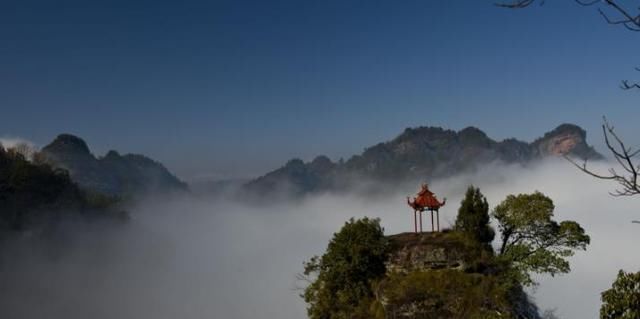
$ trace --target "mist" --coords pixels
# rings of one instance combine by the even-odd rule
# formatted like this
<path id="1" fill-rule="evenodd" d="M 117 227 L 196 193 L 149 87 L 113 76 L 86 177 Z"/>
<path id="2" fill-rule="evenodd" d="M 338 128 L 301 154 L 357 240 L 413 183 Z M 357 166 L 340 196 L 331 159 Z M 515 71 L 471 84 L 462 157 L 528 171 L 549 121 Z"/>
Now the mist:
<path id="1" fill-rule="evenodd" d="M 5 148 L 12 148 L 20 144 L 24 144 L 28 146 L 34 148 L 36 144 L 26 139 L 19 137 L 10 137 L 2 136 L 4 137 L 0 137 L 0 145 Z"/>
<path id="2" fill-rule="evenodd" d="M 296 281 L 296 274 L 302 272 L 302 262 L 323 252 L 332 235 L 351 217 L 380 217 L 387 234 L 410 231 L 413 227 L 412 213 L 405 203 L 405 196 L 415 194 L 419 185 L 412 184 L 373 198 L 350 194 L 327 194 L 308 197 L 300 201 L 273 203 L 241 203 L 227 198 L 192 196 L 147 198 L 129 209 L 133 219 L 125 225 L 65 225 L 61 236 L 45 241 L 27 236 L 4 243 L 0 248 L 0 308 L 6 318 L 266 318 L 282 319 L 306 318 L 305 305 L 299 296 L 304 283 Z M 610 286 L 618 270 L 639 271 L 640 257 L 635 246 L 640 239 L 640 225 L 630 223 L 640 217 L 638 207 L 640 198 L 614 198 L 607 194 L 617 185 L 589 177 L 562 160 L 549 160 L 529 167 L 491 165 L 477 172 L 429 182 L 439 197 L 448 197 L 447 205 L 441 210 L 441 227 L 449 227 L 453 224 L 460 201 L 468 184 L 479 186 L 493 208 L 509 194 L 540 191 L 554 199 L 556 220 L 576 219 L 593 239 L 586 252 L 578 252 L 571 260 L 572 273 L 553 277 L 535 276 L 541 284 L 530 292 L 541 309 L 553 309 L 560 318 L 597 318 L 601 292 Z M 595 168 L 605 170 L 608 166 L 601 164 Z M 425 229 L 430 229 L 429 221 L 425 220 Z"/>

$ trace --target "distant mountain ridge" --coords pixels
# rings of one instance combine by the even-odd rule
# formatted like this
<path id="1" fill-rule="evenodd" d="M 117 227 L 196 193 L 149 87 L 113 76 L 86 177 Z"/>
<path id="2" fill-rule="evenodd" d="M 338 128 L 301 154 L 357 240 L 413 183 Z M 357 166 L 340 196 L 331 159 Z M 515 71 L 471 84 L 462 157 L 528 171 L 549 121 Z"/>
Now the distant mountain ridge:
<path id="1" fill-rule="evenodd" d="M 507 164 L 518 163 L 523 164 L 550 156 L 566 155 L 586 159 L 603 159 L 602 155 L 586 143 L 586 131 L 574 124 L 563 124 L 530 143 L 511 138 L 499 142 L 490 138 L 478 128 L 468 127 L 457 132 L 439 127 L 425 127 L 409 128 L 392 140 L 366 148 L 363 153 L 353 156 L 345 162 L 332 162 L 327 156 L 319 156 L 310 162 L 306 163 L 299 159 L 292 159 L 282 167 L 266 174 L 245 184 L 244 188 L 255 193 L 262 194 L 284 191 L 296 194 L 348 188 L 353 180 L 365 179 L 390 183 L 419 178 L 426 179 L 445 177 L 476 168 L 481 165 L 499 161 Z"/>
<path id="2" fill-rule="evenodd" d="M 121 155 L 115 151 L 110 151 L 103 157 L 97 158 L 91 152 L 86 142 L 77 136 L 66 134 L 61 134 L 53 142 L 42 148 L 41 153 L 45 160 L 54 166 L 68 170 L 71 177 L 82 188 L 113 196 L 128 196 L 159 191 L 182 191 L 187 190 L 187 185 L 175 176 L 160 163 L 142 155 L 132 154 Z"/>

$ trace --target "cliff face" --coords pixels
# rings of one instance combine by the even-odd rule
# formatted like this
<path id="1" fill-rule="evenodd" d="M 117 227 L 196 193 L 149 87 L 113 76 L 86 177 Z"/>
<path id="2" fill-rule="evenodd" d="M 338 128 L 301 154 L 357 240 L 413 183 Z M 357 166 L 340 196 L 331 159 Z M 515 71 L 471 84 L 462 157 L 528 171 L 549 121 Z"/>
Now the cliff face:
<path id="1" fill-rule="evenodd" d="M 425 233 L 421 234 L 407 233 L 389 236 L 391 247 L 387 265 L 387 274 L 377 287 L 376 296 L 382 305 L 386 318 L 440 318 L 444 319 L 493 318 L 539 318 L 536 308 L 528 302 L 521 288 L 509 284 L 501 278 L 500 269 L 495 262 L 491 251 L 464 238 L 461 234 L 454 232 L 446 233 Z"/>
<path id="2" fill-rule="evenodd" d="M 131 154 L 121 155 L 115 151 L 111 151 L 101 158 L 96 158 L 91 152 L 85 141 L 75 136 L 67 134 L 61 134 L 53 142 L 43 148 L 41 153 L 48 162 L 54 166 L 67 170 L 73 180 L 83 188 L 101 193 L 117 196 L 126 196 L 155 191 L 183 191 L 187 189 L 186 184 L 181 181 L 167 170 L 163 165 L 144 156 Z"/>
<path id="3" fill-rule="evenodd" d="M 388 237 L 391 244 L 391 252 L 386 266 L 389 273 L 408 273 L 414 271 L 424 271 L 442 269 L 448 269 L 463 270 L 468 266 L 467 263 L 479 256 L 473 256 L 482 252 L 469 249 L 462 239 L 448 233 L 424 233 L 420 234 L 412 233 L 403 233 Z"/>
<path id="4" fill-rule="evenodd" d="M 541 157 L 548 156 L 571 155 L 585 159 L 602 159 L 602 156 L 586 143 L 586 131 L 576 125 L 568 124 L 562 124 L 552 131 L 547 133 L 542 137 L 533 142 L 531 145 L 535 152 Z"/>
<path id="5" fill-rule="evenodd" d="M 586 143 L 586 132 L 578 126 L 570 124 L 563 124 L 531 143 L 510 139 L 499 141 L 493 140 L 478 128 L 469 127 L 457 132 L 436 127 L 407 128 L 402 134 L 390 141 L 366 148 L 362 154 L 356 155 L 344 162 L 334 163 L 323 155 L 306 164 L 300 159 L 291 160 L 284 166 L 246 184 L 246 188 L 257 193 L 272 193 L 276 191 L 289 191 L 296 195 L 310 192 L 342 190 L 351 186 L 354 180 L 366 180 L 381 181 L 387 184 L 418 178 L 427 179 L 451 176 L 458 173 L 475 169 L 492 162 L 513 163 L 524 164 L 551 156 L 559 156 L 564 155 L 586 159 L 599 159 L 603 157 Z"/>

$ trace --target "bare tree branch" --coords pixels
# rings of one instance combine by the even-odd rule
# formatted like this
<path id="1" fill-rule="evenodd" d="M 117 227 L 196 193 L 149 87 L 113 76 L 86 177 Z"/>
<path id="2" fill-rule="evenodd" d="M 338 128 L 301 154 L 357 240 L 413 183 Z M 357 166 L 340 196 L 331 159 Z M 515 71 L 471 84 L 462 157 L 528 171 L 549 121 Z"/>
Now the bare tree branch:
<path id="1" fill-rule="evenodd" d="M 632 14 L 615 0 L 593 0 L 589 1 L 579 0 L 573 0 L 581 6 L 594 6 L 598 4 L 605 4 L 621 18 L 617 19 L 611 19 L 603 10 L 599 8 L 598 11 L 609 24 L 622 24 L 628 29 L 634 31 L 640 31 L 640 13 L 636 14 Z M 501 7 L 515 9 L 519 9 L 528 7 L 537 1 L 541 4 L 544 4 L 544 0 L 515 0 L 517 1 L 495 3 L 495 5 Z"/>
<path id="2" fill-rule="evenodd" d="M 632 13 L 616 0 L 573 0 L 579 5 L 587 7 L 599 5 L 607 8 L 615 17 L 613 17 L 602 8 L 598 8 L 598 12 L 608 24 L 622 26 L 628 30 L 636 32 L 640 32 L 640 12 L 636 13 Z M 510 0 L 512 1 L 495 3 L 496 6 L 505 8 L 516 9 L 520 9 L 528 7 L 536 2 L 544 5 L 545 0 Z M 624 90 L 636 89 L 640 89 L 640 83 L 634 83 L 627 80 L 623 80 L 620 87 Z M 636 70 L 640 71 L 637 67 Z"/>
<path id="3" fill-rule="evenodd" d="M 535 0 L 519 0 L 519 1 L 508 3 L 495 3 L 495 5 L 501 7 L 517 9 L 518 8 L 523 8 L 527 7 L 533 3 L 537 1 Z M 545 2 L 541 1 L 541 4 Z"/>
<path id="4" fill-rule="evenodd" d="M 618 183 L 620 188 L 610 193 L 613 196 L 631 196 L 640 194 L 640 185 L 638 185 L 638 180 L 640 172 L 640 165 L 634 164 L 634 159 L 640 152 L 640 150 L 633 151 L 625 145 L 621 138 L 614 132 L 614 127 L 609 124 L 604 117 L 602 128 L 605 141 L 607 147 L 615 159 L 624 171 L 624 175 L 620 175 L 614 168 L 610 168 L 607 174 L 597 173 L 587 167 L 587 160 L 580 164 L 570 157 L 564 156 L 567 160 L 583 172 L 596 178 L 607 180 L 612 180 Z"/>

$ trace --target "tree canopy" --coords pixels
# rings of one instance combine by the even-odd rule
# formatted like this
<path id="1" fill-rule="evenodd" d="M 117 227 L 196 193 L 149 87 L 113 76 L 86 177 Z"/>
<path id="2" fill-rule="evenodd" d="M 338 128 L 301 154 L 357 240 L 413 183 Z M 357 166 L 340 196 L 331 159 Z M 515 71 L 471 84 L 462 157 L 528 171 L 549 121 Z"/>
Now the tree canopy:
<path id="1" fill-rule="evenodd" d="M 304 298 L 308 305 L 308 314 L 310 319 L 339 318 L 369 318 L 368 310 L 373 300 L 372 281 L 384 276 L 386 270 L 385 266 L 388 250 L 388 242 L 378 219 L 365 218 L 356 220 L 351 218 L 342 228 L 339 232 L 335 233 L 326 251 L 321 257 L 315 256 L 309 262 L 305 263 L 305 276 L 313 275 L 317 276 L 304 291 Z"/>
<path id="2" fill-rule="evenodd" d="M 603 302 L 600 311 L 600 318 L 605 319 L 631 319 L 640 318 L 640 272 L 634 273 L 627 273 L 622 270 L 620 270 L 616 279 L 609 290 L 603 291 L 601 298 Z"/>
<path id="3" fill-rule="evenodd" d="M 516 279 L 524 285 L 530 285 L 534 283 L 530 276 L 530 272 L 551 274 L 566 273 L 570 271 L 570 265 L 566 258 L 573 255 L 576 249 L 585 250 L 590 241 L 590 237 L 586 235 L 584 230 L 577 222 L 569 221 L 556 222 L 553 218 L 554 204 L 550 198 L 539 192 L 531 194 L 510 195 L 500 204 L 496 207 L 492 214 L 496 218 L 501 235 L 501 243 L 498 253 L 500 259 L 510 264 Z"/>
<path id="4" fill-rule="evenodd" d="M 108 209 L 115 204 L 117 200 L 97 193 L 91 193 L 81 190 L 71 179 L 67 171 L 60 169 L 55 169 L 48 165 L 38 161 L 38 153 L 29 153 L 31 160 L 26 157 L 22 148 L 16 148 L 4 149 L 0 144 L 0 235 L 7 231 L 22 231 L 40 224 L 45 225 L 62 217 L 74 214 L 78 215 L 94 210 L 101 216 L 112 216 L 120 218 L 126 218 L 125 213 L 112 211 Z"/>
<path id="5" fill-rule="evenodd" d="M 461 205 L 459 209 L 455 224 L 455 229 L 468 235 L 480 243 L 489 244 L 493 241 L 495 234 L 493 229 L 490 225 L 489 206 L 487 200 L 480 191 L 480 189 L 470 185 L 466 192 L 465 198 L 461 201 Z"/>

